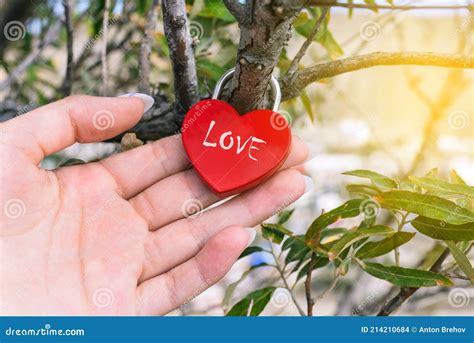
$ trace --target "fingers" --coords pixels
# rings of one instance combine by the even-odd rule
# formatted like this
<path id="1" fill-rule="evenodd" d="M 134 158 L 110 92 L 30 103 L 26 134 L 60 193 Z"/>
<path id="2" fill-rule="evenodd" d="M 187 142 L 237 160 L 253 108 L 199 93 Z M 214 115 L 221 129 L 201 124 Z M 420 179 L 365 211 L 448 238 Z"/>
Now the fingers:
<path id="1" fill-rule="evenodd" d="M 130 200 L 130 201 L 139 214 L 148 222 L 151 231 L 177 220 L 194 214 L 214 203 L 220 200 L 203 182 L 194 170 L 188 170 L 169 177 L 153 185 Z M 294 137 L 292 141 L 292 145 L 287 159 L 281 169 L 289 168 L 297 165 L 301 163 L 307 158 L 308 153 L 307 144 L 298 137 Z M 145 174 L 150 175 L 147 181 L 151 181 L 153 172 L 156 178 L 162 176 L 166 173 L 160 168 L 156 168 Z M 168 168 L 174 167 L 174 162 L 168 160 Z M 137 179 L 144 180 L 143 175 Z M 125 179 L 126 169 L 123 174 Z M 128 176 L 128 179 L 135 179 Z"/>
<path id="2" fill-rule="evenodd" d="M 161 139 L 153 143 L 142 146 L 110 157 L 101 161 L 101 163 L 114 177 L 123 192 L 122 196 L 127 199 L 135 195 L 151 185 L 164 178 L 189 168 L 190 164 L 182 144 L 181 135 Z"/>
<path id="3" fill-rule="evenodd" d="M 2 133 L 1 138 L 4 144 L 18 149 L 27 156 L 34 164 L 38 164 L 44 157 L 69 146 L 76 142 L 97 142 L 111 138 L 131 127 L 137 123 L 146 109 L 153 105 L 153 99 L 149 96 L 142 94 L 126 97 L 112 97 L 72 96 L 39 108 L 31 112 L 11 120 L 1 125 L 0 129 Z"/>
<path id="4" fill-rule="evenodd" d="M 211 238 L 196 256 L 166 273 L 142 283 L 137 290 L 137 307 L 139 315 L 158 315 L 165 314 L 188 302 L 222 278 L 228 271 L 244 249 L 253 241 L 255 234 L 254 229 L 232 226 L 221 231 Z"/>
<path id="5" fill-rule="evenodd" d="M 289 168 L 297 165 L 307 160 L 309 155 L 309 149 L 307 144 L 302 139 L 297 136 L 293 135 L 291 143 L 290 152 L 287 158 L 280 169 L 281 170 Z"/>
<path id="6" fill-rule="evenodd" d="M 223 227 L 231 225 L 239 225 L 249 227 L 255 226 L 280 211 L 299 198 L 305 191 L 309 190 L 310 184 L 298 171 L 287 169 L 276 174 L 271 179 L 254 189 L 246 192 L 219 206 L 208 210 L 193 217 L 177 221 L 151 233 L 145 244 L 145 262 L 140 280 L 145 280 L 162 273 L 182 263 L 195 255 L 211 236 L 215 234 Z"/>

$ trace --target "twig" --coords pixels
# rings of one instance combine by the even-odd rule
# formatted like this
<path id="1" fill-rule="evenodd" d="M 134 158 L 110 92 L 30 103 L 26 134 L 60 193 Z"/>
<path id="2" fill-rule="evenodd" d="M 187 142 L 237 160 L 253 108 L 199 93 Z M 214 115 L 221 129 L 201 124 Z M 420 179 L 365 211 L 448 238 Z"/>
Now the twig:
<path id="1" fill-rule="evenodd" d="M 312 30 L 296 55 L 287 71 L 287 75 L 291 78 L 294 74 L 297 69 L 300 62 L 302 58 L 303 58 L 318 32 L 321 26 L 326 18 L 328 12 L 328 8 L 323 8 L 321 15 L 318 17 Z"/>
<path id="2" fill-rule="evenodd" d="M 312 316 L 313 314 L 313 310 L 314 302 L 312 298 L 311 290 L 312 284 L 312 273 L 315 261 L 316 261 L 316 253 L 312 252 L 309 264 L 309 268 L 306 275 L 305 286 L 305 290 L 307 306 L 307 316 Z"/>
<path id="3" fill-rule="evenodd" d="M 8 77 L 0 82 L 0 91 L 4 90 L 9 88 L 14 81 L 23 74 L 30 65 L 36 61 L 41 54 L 44 48 L 52 43 L 57 37 L 62 23 L 59 20 L 50 26 L 43 39 L 38 41 L 34 44 L 32 49 L 30 53 L 26 56 L 24 60 L 18 64 L 16 68 L 15 68 L 9 73 Z"/>
<path id="4" fill-rule="evenodd" d="M 287 290 L 290 294 L 291 298 L 297 309 L 301 317 L 302 316 L 306 316 L 306 315 L 299 304 L 298 303 L 291 288 L 290 288 L 286 278 L 282 269 L 279 263 L 279 261 L 274 251 L 273 245 L 270 241 L 270 244 L 271 252 L 274 258 L 275 262 L 276 269 L 277 269 L 280 275 L 284 285 Z"/>
<path id="5" fill-rule="evenodd" d="M 62 85 L 61 89 L 63 96 L 67 96 L 71 94 L 74 75 L 74 66 L 73 43 L 73 38 L 74 34 L 72 24 L 72 10 L 74 6 L 74 0 L 63 0 L 64 11 L 65 15 L 65 22 L 64 20 L 66 30 L 67 40 L 66 47 L 67 45 L 67 61 L 65 77 Z"/>
<path id="6" fill-rule="evenodd" d="M 106 96 L 108 93 L 108 76 L 107 53 L 107 46 L 108 34 L 109 18 L 109 14 L 111 2 L 110 0 L 105 0 L 105 5 L 103 17 L 102 30 L 103 38 L 101 50 L 102 74 L 102 95 Z"/>
<path id="7" fill-rule="evenodd" d="M 150 94 L 150 74 L 151 70 L 150 65 L 150 56 L 152 48 L 152 44 L 153 40 L 152 34 L 156 26 L 157 19 L 157 15 L 159 0 L 153 0 L 151 7 L 148 12 L 147 18 L 144 30 L 144 36 L 142 44 L 140 48 L 139 69 L 140 80 L 138 87 L 139 91 L 145 93 Z"/>
<path id="8" fill-rule="evenodd" d="M 298 96 L 302 89 L 303 89 L 311 83 L 323 79 L 358 70 L 379 66 L 409 65 L 434 66 L 452 68 L 474 68 L 474 58 L 471 56 L 467 56 L 455 54 L 446 54 L 414 52 L 377 52 L 369 54 L 346 58 L 316 65 L 297 72 L 297 76 L 291 80 L 285 76 L 281 81 L 283 85 L 283 98 L 286 100 Z"/>
<path id="9" fill-rule="evenodd" d="M 399 293 L 385 304 L 376 316 L 388 316 L 396 310 L 416 292 L 420 288 L 416 287 L 404 287 L 400 289 Z M 438 258 L 430 269 L 430 271 L 435 272 L 439 272 L 445 259 L 447 258 L 450 253 L 449 249 L 447 247 L 442 254 Z"/>
<path id="10" fill-rule="evenodd" d="M 421 5 L 417 6 L 407 5 L 370 5 L 366 4 L 346 3 L 333 2 L 315 1 L 309 1 L 309 5 L 313 6 L 328 7 L 354 8 L 357 9 L 368 9 L 373 10 L 378 9 L 401 10 L 408 10 L 431 9 L 442 10 L 451 9 L 455 10 L 460 9 L 468 9 L 472 8 L 472 5 L 453 5 L 449 6 L 431 5 Z"/>
<path id="11" fill-rule="evenodd" d="M 193 47 L 193 41 L 189 29 L 188 20 L 186 12 L 186 5 L 184 0 L 163 0 L 162 3 L 164 29 L 169 48 L 174 78 L 174 93 L 181 117 L 180 119 L 184 118 L 184 115 L 191 106 L 200 100 L 198 89 L 198 84 L 194 54 Z"/>
<path id="12" fill-rule="evenodd" d="M 404 212 L 406 213 L 402 213 L 400 222 L 398 223 L 397 232 L 400 232 L 403 228 L 406 223 L 407 223 L 406 220 L 408 216 L 408 212 Z M 398 247 L 394 249 L 395 262 L 396 266 L 398 266 L 400 265 L 399 261 L 400 259 L 400 255 Z"/>

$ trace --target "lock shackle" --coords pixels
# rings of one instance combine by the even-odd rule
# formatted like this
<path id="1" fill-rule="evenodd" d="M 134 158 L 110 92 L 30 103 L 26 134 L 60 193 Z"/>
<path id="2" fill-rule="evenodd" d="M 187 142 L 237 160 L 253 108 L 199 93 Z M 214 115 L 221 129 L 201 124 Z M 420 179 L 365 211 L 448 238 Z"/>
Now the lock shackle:
<path id="1" fill-rule="evenodd" d="M 231 68 L 223 74 L 217 82 L 211 99 L 218 99 L 223 88 L 233 75 L 235 72 L 235 68 Z M 272 92 L 274 96 L 274 102 L 272 110 L 277 113 L 281 102 L 281 89 L 278 81 L 275 76 L 271 75 L 271 82 Z"/>

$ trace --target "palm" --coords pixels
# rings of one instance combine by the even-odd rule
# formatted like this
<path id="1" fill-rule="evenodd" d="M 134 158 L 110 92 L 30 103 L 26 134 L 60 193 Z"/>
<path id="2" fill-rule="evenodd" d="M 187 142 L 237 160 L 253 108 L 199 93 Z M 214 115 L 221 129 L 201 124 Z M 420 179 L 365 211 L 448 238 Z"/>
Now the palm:
<path id="1" fill-rule="evenodd" d="M 67 315 L 102 314 L 109 315 L 164 314 L 186 302 L 222 277 L 248 243 L 248 231 L 241 226 L 252 226 L 263 220 L 288 201 L 288 194 L 292 193 L 295 199 L 303 193 L 303 184 L 297 171 L 282 171 L 263 185 L 199 216 L 188 218 L 182 206 L 191 199 L 205 207 L 218 200 L 201 182 L 194 171 L 190 169 L 179 139 L 171 137 L 112 157 L 98 163 L 67 167 L 52 171 L 39 170 L 32 161 L 58 148 L 50 137 L 35 133 L 33 142 L 29 126 L 24 134 L 9 134 L 31 124 L 43 115 L 39 109 L 2 127 L 1 161 L 14 160 L 2 174 L 2 184 L 6 186 L 2 194 L 3 214 L 1 224 L 1 243 L 2 265 L 1 298 L 3 314 Z M 117 109 L 116 103 L 89 97 L 98 103 L 82 109 L 79 117 L 73 119 L 83 130 L 75 133 L 80 141 L 98 141 L 117 134 L 134 124 L 144 106 L 137 98 L 121 98 L 121 108 Z M 116 125 L 108 130 L 93 132 L 90 119 L 95 105 L 97 109 L 107 108 L 116 115 Z M 304 147 L 292 150 L 285 167 L 300 163 L 306 154 Z M 263 205 L 261 200 L 267 192 L 272 192 L 272 199 Z M 300 185 L 295 195 L 295 182 Z M 62 147 L 73 142 L 61 142 Z M 252 212 L 241 210 L 252 207 Z"/>

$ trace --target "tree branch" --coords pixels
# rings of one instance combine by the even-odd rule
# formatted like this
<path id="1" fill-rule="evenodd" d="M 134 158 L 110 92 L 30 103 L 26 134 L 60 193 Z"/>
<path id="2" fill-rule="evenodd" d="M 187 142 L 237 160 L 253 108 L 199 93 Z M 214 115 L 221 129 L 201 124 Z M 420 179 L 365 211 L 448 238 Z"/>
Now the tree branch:
<path id="1" fill-rule="evenodd" d="M 270 245 L 271 253 L 275 261 L 275 266 L 280 275 L 282 281 L 285 287 L 289 293 L 292 300 L 295 305 L 300 316 L 306 316 L 306 315 L 301 307 L 297 301 L 295 296 L 292 290 L 289 285 L 284 273 L 284 272 L 279 263 L 278 257 L 275 253 L 273 246 L 273 243 L 270 242 Z"/>
<path id="2" fill-rule="evenodd" d="M 251 18 L 251 7 L 253 3 L 252 1 L 245 2 L 245 4 L 240 3 L 238 0 L 224 0 L 225 5 L 229 11 L 236 19 L 239 23 L 242 22 L 248 22 Z"/>
<path id="3" fill-rule="evenodd" d="M 73 45 L 73 40 L 72 15 L 71 11 L 74 5 L 74 0 L 63 0 L 63 3 L 65 18 L 64 22 L 66 30 L 67 40 L 66 44 L 67 48 L 67 58 L 66 71 L 64 81 L 61 87 L 61 91 L 63 96 L 67 96 L 71 94 L 72 88 L 72 84 L 74 76 L 74 68 Z"/>
<path id="4" fill-rule="evenodd" d="M 279 0 L 261 1 L 246 1 L 245 9 L 238 9 L 239 2 L 226 1 L 227 8 L 238 18 L 241 31 L 235 73 L 228 89 L 224 93 L 224 98 L 241 113 L 245 113 L 262 106 L 265 93 L 283 47 L 291 36 L 291 26 L 297 15 L 307 1 L 283 1 Z M 242 13 L 246 13 L 251 12 L 243 20 Z"/>
<path id="5" fill-rule="evenodd" d="M 305 291 L 307 306 L 307 316 L 313 316 L 313 311 L 314 301 L 312 297 L 312 288 L 311 290 L 312 282 L 312 273 L 316 259 L 316 253 L 312 252 L 310 261 L 309 262 L 309 267 L 306 275 L 305 286 Z"/>
<path id="6" fill-rule="evenodd" d="M 9 73 L 8 77 L 0 82 L 0 91 L 10 88 L 11 83 L 15 81 L 19 76 L 23 74 L 30 65 L 35 62 L 42 52 L 44 48 L 52 43 L 57 37 L 59 33 L 62 22 L 58 21 L 51 25 L 45 35 L 44 39 L 37 41 L 34 45 L 30 53 L 26 56 L 24 60 L 20 63 Z"/>
<path id="7" fill-rule="evenodd" d="M 412 287 L 403 287 L 395 297 L 390 300 L 385 304 L 377 315 L 378 316 L 388 316 L 396 310 L 416 292 L 420 288 Z M 445 259 L 447 258 L 450 253 L 449 249 L 447 247 L 443 252 L 438 258 L 433 265 L 429 270 L 433 272 L 439 272 Z"/>
<path id="8" fill-rule="evenodd" d="M 179 107 L 180 119 L 182 120 L 188 109 L 194 104 L 200 100 L 198 89 L 198 84 L 193 47 L 193 41 L 189 31 L 189 25 L 186 10 L 186 5 L 184 0 L 163 0 L 162 2 L 164 29 L 170 52 L 170 56 L 173 69 L 174 81 L 174 89 L 176 100 Z"/>
<path id="9" fill-rule="evenodd" d="M 152 48 L 153 37 L 152 36 L 153 30 L 155 29 L 157 20 L 157 13 L 159 2 L 159 0 L 153 0 L 152 4 L 147 15 L 147 19 L 144 30 L 144 36 L 142 44 L 140 48 L 139 69 L 140 80 L 138 87 L 139 91 L 145 93 L 150 94 L 150 74 L 151 70 L 150 65 L 150 56 Z"/>
<path id="10" fill-rule="evenodd" d="M 307 68 L 297 73 L 293 80 L 286 76 L 281 80 L 284 101 L 297 96 L 298 96 L 303 89 L 311 83 L 323 79 L 362 69 L 378 66 L 409 65 L 434 66 L 452 68 L 474 68 L 474 60 L 472 56 L 467 56 L 452 54 L 422 53 L 415 52 L 375 52 L 375 53 L 342 59 L 320 64 Z"/>
<path id="11" fill-rule="evenodd" d="M 343 3 L 327 1 L 309 1 L 309 5 L 313 6 L 328 7 L 339 7 L 343 8 L 364 9 L 376 10 L 380 9 L 399 10 L 403 10 L 436 9 L 442 10 L 451 9 L 467 9 L 469 10 L 473 8 L 473 5 L 451 5 L 451 6 L 433 5 L 377 5 L 362 4 L 350 3 Z"/>
<path id="12" fill-rule="evenodd" d="M 287 75 L 291 78 L 296 71 L 301 60 L 304 56 L 306 54 L 307 50 L 313 41 L 320 28 L 327 16 L 328 10 L 327 8 L 324 8 L 320 16 L 316 21 L 314 26 L 312 30 L 299 50 L 296 55 L 287 71 Z"/>
<path id="13" fill-rule="evenodd" d="M 105 0 L 102 28 L 103 37 L 102 38 L 103 40 L 101 48 L 101 54 L 102 76 L 102 95 L 107 97 L 108 93 L 108 75 L 107 52 L 108 31 L 109 23 L 109 13 L 111 4 L 111 0 Z"/>

